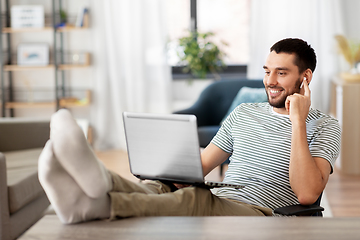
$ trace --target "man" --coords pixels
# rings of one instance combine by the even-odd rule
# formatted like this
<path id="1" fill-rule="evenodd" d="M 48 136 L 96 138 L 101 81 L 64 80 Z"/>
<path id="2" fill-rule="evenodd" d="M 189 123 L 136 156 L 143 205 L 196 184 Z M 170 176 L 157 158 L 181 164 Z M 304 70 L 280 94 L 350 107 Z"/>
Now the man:
<path id="1" fill-rule="evenodd" d="M 97 219 L 111 219 L 140 216 L 205 216 L 214 215 L 271 216 L 273 209 L 292 204 L 313 204 L 324 189 L 339 152 L 340 142 L 340 130 L 338 122 L 329 116 L 310 108 L 310 99 L 311 93 L 309 87 L 316 64 L 316 56 L 314 51 L 305 41 L 298 39 L 284 39 L 273 45 L 264 67 L 265 72 L 264 83 L 268 98 L 268 103 L 243 104 L 237 107 L 224 122 L 218 133 L 202 154 L 203 171 L 205 175 L 224 161 L 231 155 L 229 167 L 223 182 L 246 184 L 245 188 L 239 190 L 225 187 L 213 192 L 209 190 L 195 187 L 185 187 L 172 192 L 170 186 L 157 182 L 143 184 L 130 182 L 107 170 L 96 157 L 88 145 L 81 131 L 67 110 L 61 110 L 52 116 L 50 138 L 39 159 L 39 179 L 62 223 L 73 223 Z"/>

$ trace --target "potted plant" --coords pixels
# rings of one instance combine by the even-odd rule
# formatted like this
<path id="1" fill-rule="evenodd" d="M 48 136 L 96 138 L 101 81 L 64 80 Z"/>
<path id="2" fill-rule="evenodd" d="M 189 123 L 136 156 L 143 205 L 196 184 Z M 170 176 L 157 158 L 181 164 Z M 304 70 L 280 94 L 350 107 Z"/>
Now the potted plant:
<path id="1" fill-rule="evenodd" d="M 350 71 L 341 73 L 341 76 L 344 80 L 349 81 L 360 81 L 360 71 L 359 67 L 360 61 L 360 42 L 356 43 L 352 41 L 347 40 L 344 36 L 340 35 L 336 35 L 335 38 L 338 44 L 339 48 L 339 49 L 345 60 L 349 63 L 350 67 Z"/>
<path id="2" fill-rule="evenodd" d="M 210 38 L 216 34 L 210 32 L 202 33 L 196 32 L 189 32 L 189 35 L 179 39 L 179 48 L 177 52 L 180 59 L 180 65 L 184 65 L 183 71 L 186 73 L 191 73 L 192 77 L 200 78 L 204 79 L 209 72 L 214 75 L 216 79 L 220 79 L 218 72 L 219 71 L 226 67 L 223 61 L 225 54 Z M 227 45 L 224 41 L 221 45 Z"/>

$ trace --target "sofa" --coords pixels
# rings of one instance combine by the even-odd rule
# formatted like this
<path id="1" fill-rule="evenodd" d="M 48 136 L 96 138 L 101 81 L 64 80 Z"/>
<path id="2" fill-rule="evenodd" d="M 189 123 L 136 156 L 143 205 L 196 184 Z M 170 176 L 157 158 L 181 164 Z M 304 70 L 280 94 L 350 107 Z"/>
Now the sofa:
<path id="1" fill-rule="evenodd" d="M 8 119 L 4 118 L 0 120 L 0 240 L 16 239 L 18 237 L 41 218 L 50 204 L 39 182 L 37 172 L 37 161 L 42 149 L 49 137 L 50 129 L 49 120 L 13 119 Z"/>

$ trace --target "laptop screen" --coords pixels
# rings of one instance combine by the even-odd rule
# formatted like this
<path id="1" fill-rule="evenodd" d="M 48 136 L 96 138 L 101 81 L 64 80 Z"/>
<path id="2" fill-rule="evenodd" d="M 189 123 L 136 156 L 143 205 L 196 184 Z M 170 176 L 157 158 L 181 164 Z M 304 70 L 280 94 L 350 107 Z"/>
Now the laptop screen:
<path id="1" fill-rule="evenodd" d="M 196 117 L 192 115 L 182 115 L 168 114 L 164 115 L 158 114 L 128 113 L 123 113 L 126 138 L 131 172 L 135 175 L 145 179 L 181 179 L 193 181 L 203 181 L 203 177 L 196 121 Z"/>

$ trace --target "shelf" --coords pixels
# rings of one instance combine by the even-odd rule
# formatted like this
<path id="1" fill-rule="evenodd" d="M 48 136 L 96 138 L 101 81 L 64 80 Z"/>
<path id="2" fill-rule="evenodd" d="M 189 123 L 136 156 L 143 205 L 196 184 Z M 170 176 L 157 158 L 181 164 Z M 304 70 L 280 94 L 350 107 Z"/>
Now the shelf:
<path id="1" fill-rule="evenodd" d="M 59 103 L 60 107 L 80 107 L 89 106 L 91 101 L 91 91 L 86 89 L 85 94 L 86 95 L 84 99 L 80 100 L 76 98 L 72 97 L 60 99 Z"/>
<path id="2" fill-rule="evenodd" d="M 17 109 L 36 108 L 46 108 L 55 107 L 57 103 L 53 102 L 7 102 L 5 106 L 6 109 Z M 85 101 L 83 102 L 79 101 L 75 102 L 68 102 L 70 103 L 65 102 L 61 102 L 61 99 L 60 102 L 60 107 L 66 108 L 73 107 L 83 107 L 88 106 L 90 105 L 89 101 Z"/>
<path id="3" fill-rule="evenodd" d="M 82 103 L 78 102 L 80 103 L 66 103 L 60 104 L 60 107 L 66 108 L 75 107 L 85 107 L 90 105 L 87 101 L 86 103 Z"/>
<path id="4" fill-rule="evenodd" d="M 44 32 L 53 31 L 53 27 L 36 28 L 14 28 L 6 27 L 2 29 L 3 34 L 4 33 L 17 33 L 34 32 Z"/>
<path id="5" fill-rule="evenodd" d="M 3 34 L 4 33 L 18 33 L 37 32 L 47 32 L 54 31 L 54 29 L 53 27 L 35 28 L 14 28 L 6 27 L 2 29 Z M 66 26 L 64 27 L 59 27 L 57 28 L 57 32 L 65 32 L 76 31 L 80 31 L 88 29 L 88 27 L 80 27 L 70 26 Z"/>
<path id="6" fill-rule="evenodd" d="M 30 66 L 12 65 L 5 65 L 4 67 L 4 71 L 22 71 L 41 70 L 47 70 L 47 69 L 51 70 L 55 69 L 55 66 L 53 65 L 41 66 Z M 58 69 L 61 70 L 65 70 L 78 69 L 87 68 L 91 65 L 88 63 L 84 63 L 86 64 L 67 64 L 59 65 Z"/>
<path id="7" fill-rule="evenodd" d="M 14 65 L 5 65 L 4 67 L 4 71 L 24 71 L 35 70 L 39 70 L 54 69 L 55 67 L 54 65 L 40 66 L 32 66 Z"/>
<path id="8" fill-rule="evenodd" d="M 67 23 L 62 22 L 60 16 L 62 8 L 61 1 L 53 1 L 51 5 L 52 9 L 50 14 L 44 14 L 44 22 L 40 25 L 31 24 L 21 25 L 12 25 L 11 19 L 14 15 L 10 16 L 11 8 L 6 8 L 4 13 L 2 13 L 3 24 L 0 28 L 0 36 L 5 38 L 0 43 L 3 63 L 0 71 L 5 72 L 7 84 L 2 84 L 0 94 L 5 94 L 3 104 L 0 98 L 0 112 L 4 118 L 7 114 L 14 118 L 18 111 L 28 109 L 39 109 L 43 108 L 47 111 L 55 111 L 59 108 L 78 108 L 90 106 L 91 102 L 90 95 L 91 91 L 83 88 L 79 89 L 69 86 L 70 79 L 75 77 L 65 72 L 78 69 L 81 71 L 90 67 L 90 53 L 79 51 L 66 50 L 70 48 L 64 46 L 64 37 L 70 36 L 77 33 L 81 36 L 87 34 L 86 30 L 89 30 L 89 14 L 88 9 L 84 7 L 76 16 L 67 15 Z M 16 49 L 16 45 L 20 43 L 30 41 L 32 35 L 39 39 L 43 39 L 45 43 L 49 45 L 49 56 L 44 65 L 23 65 L 18 57 L 19 49 Z M 31 78 L 38 76 L 40 77 L 46 72 L 50 77 L 48 81 L 54 80 L 51 89 L 36 89 L 38 82 L 35 83 L 35 88 L 27 81 L 23 82 L 18 85 L 12 83 L 22 78 L 26 80 L 27 74 L 31 74 Z M 26 20 L 27 15 L 19 15 L 17 19 Z M 5 4 L 11 7 L 10 0 L 5 0 Z M 29 0 L 25 0 L 23 4 L 30 2 Z M 52 39 L 47 38 L 53 35 Z"/>
<path id="9" fill-rule="evenodd" d="M 88 64 L 86 65 L 84 64 L 85 65 L 78 64 L 74 65 L 76 64 L 65 64 L 63 65 L 59 65 L 58 69 L 61 70 L 67 70 L 76 69 L 87 68 L 91 65 Z"/>
<path id="10" fill-rule="evenodd" d="M 57 28 L 57 32 L 63 32 L 78 31 L 86 30 L 89 28 L 85 27 L 81 27 L 69 26 L 64 26 L 66 27 L 61 27 Z"/>
<path id="11" fill-rule="evenodd" d="M 72 97 L 60 99 L 59 103 L 60 107 L 64 108 L 77 107 L 85 107 L 90 105 L 91 99 L 91 91 L 86 89 L 85 94 L 86 95 L 84 99 L 80 100 L 76 98 Z M 36 108 L 43 108 L 56 107 L 56 102 L 48 101 L 50 102 L 7 102 L 5 106 L 5 108 L 10 109 L 15 109 Z"/>
<path id="12" fill-rule="evenodd" d="M 56 106 L 55 102 L 8 102 L 5 104 L 5 108 L 10 109 L 17 109 L 34 108 L 45 108 L 54 107 Z"/>

